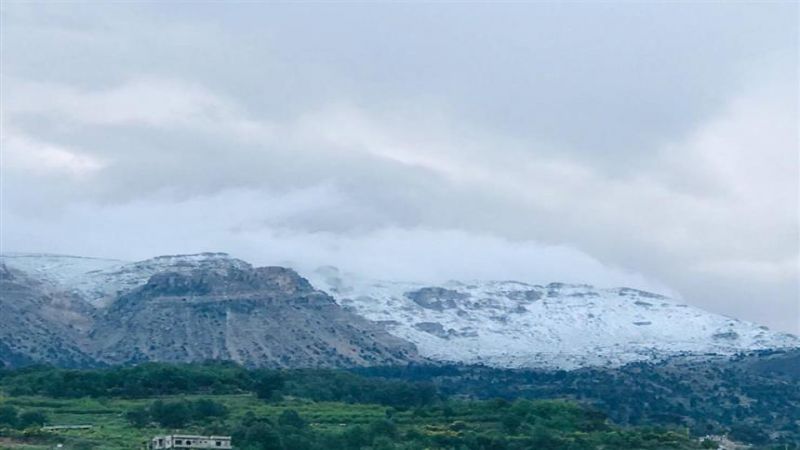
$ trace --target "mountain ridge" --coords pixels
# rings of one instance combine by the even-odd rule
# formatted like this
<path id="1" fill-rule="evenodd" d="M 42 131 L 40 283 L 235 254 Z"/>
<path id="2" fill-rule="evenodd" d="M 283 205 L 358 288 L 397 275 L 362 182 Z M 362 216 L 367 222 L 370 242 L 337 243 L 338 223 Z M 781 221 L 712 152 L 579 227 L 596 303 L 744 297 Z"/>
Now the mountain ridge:
<path id="1" fill-rule="evenodd" d="M 573 369 L 590 366 L 619 366 L 633 362 L 659 361 L 672 356 L 715 354 L 729 356 L 756 350 L 800 347 L 800 339 L 788 333 L 770 331 L 767 327 L 705 311 L 662 295 L 627 287 L 597 288 L 587 284 L 551 283 L 544 285 L 513 281 L 451 281 L 435 286 L 430 284 L 365 279 L 327 267 L 308 275 L 311 282 L 330 293 L 339 303 L 365 317 L 384 324 L 389 332 L 413 342 L 423 356 L 448 363 L 483 364 L 495 367 Z"/>
<path id="2" fill-rule="evenodd" d="M 38 281 L 42 296 L 71 300 L 91 324 L 91 336 L 83 336 L 78 329 L 78 348 L 84 348 L 104 363 L 121 363 L 145 360 L 167 360 L 230 359 L 247 365 L 278 364 L 293 366 L 403 364 L 420 358 L 447 363 L 483 364 L 496 367 L 569 369 L 598 366 L 614 367 L 637 361 L 657 361 L 677 355 L 730 355 L 757 350 L 800 347 L 800 338 L 746 322 L 710 313 L 658 294 L 631 288 L 596 288 L 590 285 L 561 283 L 534 284 L 517 281 L 452 281 L 439 284 L 367 280 L 326 266 L 303 276 L 289 269 L 276 267 L 259 268 L 222 252 L 184 255 L 164 255 L 136 262 L 46 254 L 0 254 L 0 262 Z M 342 342 L 355 339 L 359 346 L 378 349 L 364 359 Z M 306 347 L 286 343 L 292 341 L 303 342 L 323 353 L 333 349 L 329 359 L 309 355 Z M 181 317 L 205 332 L 179 327 L 165 318 Z M 273 319 L 295 324 L 295 332 L 284 334 L 282 327 L 274 327 Z M 326 333 L 320 324 L 332 322 L 338 331 L 316 340 L 313 335 Z M 275 294 L 282 300 L 271 307 L 268 300 Z M 106 350 L 91 342 L 99 340 L 109 343 Z M 242 310 L 231 316 L 230 304 Z M 361 331 L 353 336 L 351 327 Z M 271 333 L 271 341 L 261 338 Z"/>
<path id="3" fill-rule="evenodd" d="M 70 273 L 86 269 L 85 261 L 67 257 L 26 255 L 0 258 L 0 265 L 6 273 L 25 273 L 12 266 L 22 258 L 25 264 L 17 264 L 33 276 L 42 275 L 41 280 L 24 275 L 3 280 L 1 314 L 11 321 L 28 317 L 39 318 L 35 313 L 16 313 L 13 305 L 29 305 L 29 310 L 50 298 L 76 296 L 78 300 L 71 312 L 82 317 L 89 325 L 66 333 L 56 316 L 41 320 L 44 324 L 33 328 L 28 340 L 31 345 L 5 357 L 6 366 L 29 360 L 68 366 L 127 364 L 148 361 L 188 362 L 212 359 L 231 360 L 247 366 L 283 367 L 342 367 L 402 364 L 420 360 L 413 345 L 387 333 L 373 323 L 341 308 L 328 294 L 317 290 L 292 269 L 278 267 L 254 267 L 248 263 L 220 254 L 164 256 L 127 264 L 108 264 L 108 260 L 95 261 L 101 267 L 85 270 L 83 277 Z M 49 330 L 58 330 L 64 349 L 73 349 L 86 358 L 58 359 L 56 350 L 43 354 L 31 352 L 31 348 L 48 347 Z M 19 341 L 12 335 L 3 336 L 3 345 Z M 54 273 L 53 267 L 64 269 L 64 273 Z M 17 280 L 21 289 L 10 289 Z M 23 326 L 16 334 L 26 333 Z M 38 267 L 32 259 L 41 259 Z"/>

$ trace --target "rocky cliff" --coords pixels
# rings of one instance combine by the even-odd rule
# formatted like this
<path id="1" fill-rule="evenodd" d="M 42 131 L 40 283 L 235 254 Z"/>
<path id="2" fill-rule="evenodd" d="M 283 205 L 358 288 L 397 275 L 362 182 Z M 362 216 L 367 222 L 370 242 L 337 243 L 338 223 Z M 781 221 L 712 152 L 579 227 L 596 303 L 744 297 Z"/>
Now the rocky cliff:
<path id="1" fill-rule="evenodd" d="M 403 364 L 416 359 L 414 346 L 387 333 L 374 324 L 340 307 L 326 294 L 315 289 L 294 271 L 279 267 L 198 269 L 187 273 L 165 272 L 154 274 L 145 285 L 119 297 L 97 321 L 90 335 L 97 357 L 107 363 L 124 363 L 150 360 L 180 362 L 214 359 L 230 360 L 246 365 L 278 367 L 336 367 Z"/>
<path id="2" fill-rule="evenodd" d="M 6 365 L 19 365 L 34 361 L 66 366 L 78 366 L 156 361 L 185 362 L 212 359 L 231 360 L 249 366 L 287 367 L 340 367 L 401 364 L 419 360 L 413 345 L 384 331 L 374 323 L 342 308 L 328 295 L 313 288 L 308 281 L 290 269 L 279 267 L 253 267 L 246 262 L 218 254 L 161 257 L 132 264 L 111 265 L 107 260 L 98 260 L 99 269 L 87 270 L 82 277 L 75 274 L 92 265 L 85 259 L 63 259 L 50 255 L 44 256 L 45 266 L 37 266 L 30 255 L 3 256 L 0 298 L 0 361 Z M 26 271 L 9 268 L 4 262 L 8 262 Z"/>
<path id="3" fill-rule="evenodd" d="M 94 359 L 81 347 L 82 336 L 89 328 L 91 320 L 91 308 L 81 300 L 74 297 L 67 292 L 52 292 L 40 282 L 19 271 L 0 263 L 0 368 L 4 365 L 20 365 L 35 362 L 45 362 L 67 367 L 91 365 Z"/>

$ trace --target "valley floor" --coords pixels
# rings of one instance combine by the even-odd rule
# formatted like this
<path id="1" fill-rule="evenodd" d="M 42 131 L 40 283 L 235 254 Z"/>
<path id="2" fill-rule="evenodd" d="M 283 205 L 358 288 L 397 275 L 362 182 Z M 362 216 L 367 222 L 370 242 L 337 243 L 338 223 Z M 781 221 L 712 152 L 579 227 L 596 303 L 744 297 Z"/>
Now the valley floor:
<path id="1" fill-rule="evenodd" d="M 137 399 L 105 398 L 58 399 L 38 396 L 3 398 L 2 404 L 23 411 L 35 410 L 44 413 L 50 425 L 91 425 L 92 429 L 70 429 L 43 432 L 34 427 L 19 431 L 4 430 L 0 433 L 9 435 L 0 439 L 0 449 L 50 450 L 60 444 L 66 449 L 131 450 L 142 448 L 143 442 L 155 435 L 177 432 L 189 434 L 232 434 L 245 445 L 236 445 L 236 449 L 336 449 L 340 448 L 379 449 L 472 448 L 483 449 L 540 448 L 614 448 L 618 449 L 649 448 L 682 449 L 701 448 L 699 443 L 678 432 L 631 429 L 624 430 L 605 426 L 602 418 L 595 424 L 584 423 L 583 411 L 574 405 L 560 402 L 531 402 L 525 405 L 506 403 L 453 401 L 443 405 L 401 410 L 376 404 L 324 402 L 290 398 L 275 402 L 266 402 L 251 394 L 230 395 L 187 395 Z M 126 416 L 129 412 L 152 405 L 157 399 L 166 402 L 209 400 L 224 406 L 229 413 L 223 418 L 190 423 L 176 430 L 152 424 L 137 429 Z M 243 425 L 254 417 L 271 424 L 270 428 L 242 431 Z M 303 421 L 298 427 L 281 424 L 288 410 L 295 412 Z M 505 414 L 515 408 L 532 410 L 531 416 Z M 539 422 L 530 429 L 525 421 Z"/>
<path id="2" fill-rule="evenodd" d="M 421 367 L 363 369 L 357 372 L 323 369 L 268 370 L 248 369 L 228 363 L 170 365 L 151 363 L 134 366 L 79 370 L 33 367 L 0 371 L 0 449 L 136 450 L 156 434 L 232 435 L 235 450 L 642 450 L 719 448 L 716 443 L 702 437 L 707 434 L 729 434 L 767 449 L 797 449 L 796 384 L 792 369 L 795 353 L 787 355 L 767 355 L 718 366 L 633 366 L 624 371 L 542 372 L 503 371 L 477 367 Z M 686 374 L 690 372 L 709 379 L 707 386 Z M 698 386 L 696 391 L 682 387 L 681 381 Z M 89 426 L 81 429 L 59 428 L 70 426 Z"/>

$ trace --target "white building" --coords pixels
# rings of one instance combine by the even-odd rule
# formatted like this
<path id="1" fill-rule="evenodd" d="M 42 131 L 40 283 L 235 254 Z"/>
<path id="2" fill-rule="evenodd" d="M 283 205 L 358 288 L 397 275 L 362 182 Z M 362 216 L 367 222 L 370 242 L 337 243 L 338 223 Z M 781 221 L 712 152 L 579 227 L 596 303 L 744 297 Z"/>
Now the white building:
<path id="1" fill-rule="evenodd" d="M 230 436 L 210 436 L 188 435 L 165 435 L 163 436 L 156 436 L 147 443 L 147 450 L 168 449 L 182 450 L 197 449 L 232 449 Z"/>

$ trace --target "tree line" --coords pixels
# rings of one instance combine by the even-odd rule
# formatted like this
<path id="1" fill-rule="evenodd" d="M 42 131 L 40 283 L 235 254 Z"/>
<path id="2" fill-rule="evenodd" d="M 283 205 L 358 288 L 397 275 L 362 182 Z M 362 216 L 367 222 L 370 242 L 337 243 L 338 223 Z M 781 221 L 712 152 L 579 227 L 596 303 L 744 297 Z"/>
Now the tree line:
<path id="1" fill-rule="evenodd" d="M 370 403 L 396 407 L 412 407 L 430 404 L 439 398 L 438 389 L 431 383 L 369 377 L 342 370 L 316 369 L 273 370 L 265 369 L 248 369 L 228 362 L 209 362 L 201 364 L 178 364 L 148 363 L 130 367 L 113 367 L 101 369 L 63 369 L 45 366 L 29 367 L 12 371 L 0 371 L 0 388 L 11 396 L 40 395 L 56 398 L 107 397 L 140 398 L 184 394 L 227 394 L 251 392 L 264 399 L 285 395 L 306 398 L 317 401 L 337 401 L 349 403 Z"/>

